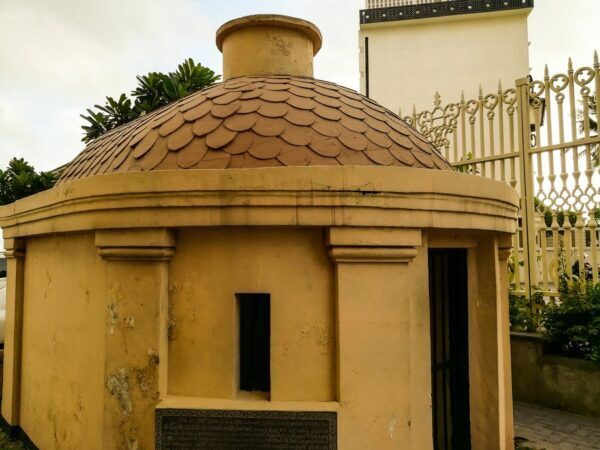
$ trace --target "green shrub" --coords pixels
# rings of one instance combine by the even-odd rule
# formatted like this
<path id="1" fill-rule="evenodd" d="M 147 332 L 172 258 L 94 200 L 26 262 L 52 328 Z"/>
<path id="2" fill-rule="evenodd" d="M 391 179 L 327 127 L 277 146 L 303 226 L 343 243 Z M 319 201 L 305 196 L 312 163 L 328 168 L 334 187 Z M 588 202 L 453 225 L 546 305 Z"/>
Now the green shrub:
<path id="1" fill-rule="evenodd" d="M 511 328 L 515 330 L 532 331 L 533 327 L 531 309 L 531 301 L 524 297 L 517 296 L 511 293 L 509 299 L 509 317 Z"/>
<path id="2" fill-rule="evenodd" d="M 541 322 L 544 328 L 544 337 L 551 350 L 577 357 L 583 357 L 600 363 L 600 283 L 594 286 L 590 283 L 580 282 L 571 282 L 563 288 L 559 301 L 555 304 L 550 304 L 543 308 Z"/>

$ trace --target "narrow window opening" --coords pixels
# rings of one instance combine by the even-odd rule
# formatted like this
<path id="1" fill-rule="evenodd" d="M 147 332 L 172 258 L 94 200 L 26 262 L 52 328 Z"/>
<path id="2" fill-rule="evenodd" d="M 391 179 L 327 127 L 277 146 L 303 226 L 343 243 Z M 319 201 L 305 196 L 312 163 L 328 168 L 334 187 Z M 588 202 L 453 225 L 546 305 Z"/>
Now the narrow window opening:
<path id="1" fill-rule="evenodd" d="M 261 392 L 270 392 L 270 294 L 237 294 L 239 313 L 239 387 L 240 391 Z"/>

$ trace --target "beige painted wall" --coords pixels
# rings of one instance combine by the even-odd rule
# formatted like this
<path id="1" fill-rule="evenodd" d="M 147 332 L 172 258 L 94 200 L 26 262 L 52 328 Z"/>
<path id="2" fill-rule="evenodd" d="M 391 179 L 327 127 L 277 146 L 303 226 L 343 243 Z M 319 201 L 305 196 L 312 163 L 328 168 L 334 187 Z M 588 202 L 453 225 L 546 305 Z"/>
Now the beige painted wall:
<path id="1" fill-rule="evenodd" d="M 515 80 L 529 75 L 529 51 L 527 20 L 529 9 L 515 11 L 462 16 L 455 18 L 423 19 L 410 21 L 363 25 L 359 34 L 361 85 L 361 93 L 366 94 L 364 37 L 369 37 L 370 80 L 370 97 L 397 113 L 401 107 L 403 115 L 411 114 L 414 103 L 419 111 L 432 108 L 435 92 L 439 92 L 445 102 L 459 101 L 462 89 L 468 98 L 477 98 L 480 83 L 485 94 L 497 92 L 500 79 L 505 88 L 514 87 Z"/>
<path id="2" fill-rule="evenodd" d="M 93 233 L 28 239 L 25 261 L 25 289 L 23 323 L 22 385 L 21 392 L 21 427 L 40 449 L 102 449 L 102 426 L 104 379 L 105 288 L 102 262 L 95 249 Z"/>
<path id="3" fill-rule="evenodd" d="M 177 251 L 170 265 L 170 300 L 171 336 L 169 348 L 169 394 L 174 395 L 232 399 L 239 398 L 236 376 L 236 293 L 271 293 L 272 346 L 271 363 L 272 388 L 271 401 L 327 401 L 335 399 L 335 367 L 334 314 L 332 265 L 326 254 L 322 229 L 259 229 L 231 228 L 223 230 L 197 230 L 181 231 L 178 236 Z"/>
<path id="4" fill-rule="evenodd" d="M 69 189 L 48 191 L 0 209 L 0 224 L 5 226 L 14 279 L 9 279 L 8 305 L 24 305 L 23 321 L 14 313 L 6 361 L 3 415 L 13 425 L 20 425 L 40 448 L 153 448 L 153 412 L 156 405 L 285 410 L 329 410 L 338 411 L 340 448 L 347 450 L 412 448 L 422 450 L 431 448 L 431 404 L 426 251 L 431 244 L 476 247 L 477 278 L 498 278 L 497 236 L 514 231 L 517 200 L 513 190 L 503 184 L 463 174 L 412 169 L 388 171 L 354 167 L 247 170 L 166 172 L 97 177 L 72 182 Z M 272 401 L 250 401 L 235 394 L 235 292 L 269 292 L 272 296 Z M 474 401 L 474 412 L 480 420 L 475 442 L 495 442 L 491 448 L 502 448 L 502 409 L 498 381 L 505 378 L 498 365 L 497 282 L 475 285 L 473 300 L 481 310 L 479 328 L 486 342 L 477 347 L 482 353 L 479 377 L 473 380 L 474 397 L 489 400 L 483 409 Z M 471 229 L 441 240 L 435 237 L 446 227 Z M 14 370 L 22 353 L 23 378 Z M 22 347 L 17 343 L 21 322 L 24 330 Z M 24 298 L 18 280 L 25 278 Z M 173 338 L 168 342 L 169 322 Z"/>

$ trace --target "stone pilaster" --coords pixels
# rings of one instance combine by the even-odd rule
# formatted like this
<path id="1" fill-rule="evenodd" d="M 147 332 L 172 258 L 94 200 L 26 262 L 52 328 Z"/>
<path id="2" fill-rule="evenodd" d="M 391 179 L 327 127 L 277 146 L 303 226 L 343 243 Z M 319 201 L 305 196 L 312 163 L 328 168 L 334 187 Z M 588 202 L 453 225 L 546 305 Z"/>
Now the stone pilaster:
<path id="1" fill-rule="evenodd" d="M 413 439 L 411 420 L 431 422 L 430 403 L 425 396 L 423 410 L 411 406 L 411 390 L 424 380 L 425 392 L 430 392 L 429 369 L 428 363 L 422 378 L 413 382 L 411 370 L 411 352 L 423 350 L 411 339 L 412 318 L 410 305 L 415 296 L 414 286 L 422 286 L 427 293 L 426 273 L 419 263 L 415 271 L 415 260 L 418 256 L 422 240 L 421 231 L 377 228 L 331 228 L 328 232 L 329 253 L 336 266 L 338 373 L 338 399 L 340 403 L 340 448 L 349 450 L 371 448 L 373 442 L 378 442 L 378 449 L 385 450 L 408 446 Z M 410 448 L 428 449 L 427 441 L 431 447 L 431 432 Z M 425 339 L 425 348 L 430 340 Z M 426 297 L 419 300 L 428 302 Z"/>
<path id="2" fill-rule="evenodd" d="M 175 241 L 172 233 L 165 229 L 137 229 L 118 231 L 97 231 L 96 236 L 96 245 L 99 255 L 106 261 L 107 281 L 107 302 L 105 354 L 104 440 L 103 448 L 154 448 L 154 414 L 147 414 L 155 408 L 160 397 L 166 395 L 168 352 L 168 263 L 175 251 Z"/>
<path id="3" fill-rule="evenodd" d="M 509 304 L 508 260 L 512 252 L 512 237 L 509 235 L 502 235 L 498 240 L 498 270 L 500 298 L 497 311 L 499 352 L 501 356 L 499 359 L 499 376 L 501 389 L 500 404 L 500 409 L 503 414 L 499 419 L 505 422 L 501 427 L 501 448 L 505 450 L 514 450 L 514 425 L 513 408 L 511 358 Z"/>
<path id="4" fill-rule="evenodd" d="M 6 307 L 4 349 L 4 361 L 1 411 L 4 418 L 10 426 L 18 426 L 20 422 L 21 363 L 22 351 L 22 335 L 24 288 L 25 251 L 25 241 L 20 239 L 5 239 L 4 243 L 7 268 Z"/>

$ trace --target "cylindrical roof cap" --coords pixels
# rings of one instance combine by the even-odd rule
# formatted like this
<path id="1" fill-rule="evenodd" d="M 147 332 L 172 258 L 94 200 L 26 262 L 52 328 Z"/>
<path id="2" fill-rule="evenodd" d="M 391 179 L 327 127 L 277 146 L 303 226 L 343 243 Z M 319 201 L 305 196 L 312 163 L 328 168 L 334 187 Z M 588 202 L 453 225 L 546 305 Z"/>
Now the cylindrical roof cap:
<path id="1" fill-rule="evenodd" d="M 319 29 L 312 23 L 301 19 L 279 15 L 253 15 L 236 19 L 222 25 L 217 32 L 216 41 L 217 47 L 223 52 L 223 76 L 225 80 L 240 76 L 273 74 L 278 75 L 313 76 L 313 57 L 320 51 L 322 44 L 322 36 Z"/>

